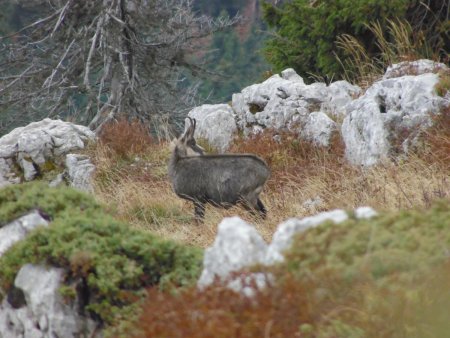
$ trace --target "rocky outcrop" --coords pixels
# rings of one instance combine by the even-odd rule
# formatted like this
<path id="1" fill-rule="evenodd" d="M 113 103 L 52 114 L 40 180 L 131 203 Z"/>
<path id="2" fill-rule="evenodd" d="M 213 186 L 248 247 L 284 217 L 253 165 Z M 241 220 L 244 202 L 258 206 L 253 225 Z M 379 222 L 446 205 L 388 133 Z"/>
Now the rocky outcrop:
<path id="1" fill-rule="evenodd" d="M 265 258 L 265 264 L 273 264 L 284 260 L 283 252 L 291 246 L 294 235 L 321 224 L 327 221 L 333 222 L 337 224 L 347 220 L 349 215 L 343 210 L 338 209 L 333 211 L 323 212 L 311 217 L 306 217 L 302 219 L 292 218 L 280 224 L 273 236 L 273 240 L 268 247 Z"/>
<path id="2" fill-rule="evenodd" d="M 206 139 L 209 143 L 223 152 L 228 148 L 237 131 L 242 131 L 245 136 L 258 133 L 265 129 L 271 129 L 275 131 L 292 131 L 297 133 L 303 138 L 321 146 L 328 146 L 332 135 L 339 127 L 331 117 L 343 115 L 345 105 L 360 93 L 361 89 L 345 81 L 338 81 L 328 86 L 322 83 L 305 84 L 303 78 L 292 69 L 285 69 L 280 75 L 276 74 L 260 84 L 255 84 L 245 88 L 239 93 L 233 95 L 231 107 L 225 104 L 207 105 L 196 107 L 187 114 L 198 121 L 196 136 Z"/>
<path id="3" fill-rule="evenodd" d="M 60 120 L 52 120 L 47 118 L 41 121 L 31 123 L 24 127 L 17 128 L 0 138 L 0 186 L 28 181 L 44 176 L 49 173 L 56 177 L 58 173 L 65 170 L 65 158 L 66 154 L 84 148 L 89 141 L 95 140 L 95 135 L 89 128 Z M 84 171 L 87 173 L 92 173 L 92 171 Z M 53 180 L 50 176 L 49 180 Z"/>
<path id="4" fill-rule="evenodd" d="M 411 145 L 415 145 L 418 134 L 433 123 L 431 117 L 439 112 L 445 104 L 449 104 L 445 99 L 435 94 L 434 87 L 439 82 L 439 76 L 430 72 L 416 76 L 406 75 L 401 77 L 384 79 L 373 84 L 363 96 L 349 103 L 346 107 L 346 116 L 342 125 L 342 135 L 345 145 L 346 157 L 351 164 L 370 166 L 397 155 L 407 152 Z"/>
<path id="5" fill-rule="evenodd" d="M 215 280 L 222 281 L 226 280 L 229 276 L 231 272 L 240 270 L 246 267 L 257 264 L 264 263 L 265 256 L 267 251 L 267 245 L 258 233 L 255 228 L 236 216 L 229 218 L 225 218 L 218 226 L 218 233 L 212 246 L 205 250 L 204 260 L 203 264 L 204 268 L 198 283 L 200 287 L 206 286 L 212 284 Z"/>
<path id="6" fill-rule="evenodd" d="M 92 337 L 96 327 L 96 323 L 88 318 L 79 315 L 76 304 L 68 305 L 63 299 L 59 290 L 64 278 L 64 270 L 57 268 L 48 268 L 44 266 L 26 264 L 20 270 L 15 279 L 13 287 L 0 305 L 0 338 L 21 337 L 25 338 L 46 337 Z"/>
<path id="7" fill-rule="evenodd" d="M 71 186 L 77 189 L 87 192 L 93 192 L 93 186 L 92 188 L 91 178 L 94 171 L 95 167 L 91 162 L 89 157 L 85 155 L 75 154 L 67 154 L 66 157 L 65 163 L 68 180 Z"/>
<path id="8" fill-rule="evenodd" d="M 232 100 L 232 106 L 235 112 L 239 128 L 243 130 L 245 135 L 258 132 L 267 128 L 278 130 L 286 130 L 298 132 L 300 136 L 321 146 L 328 146 L 333 131 L 337 130 L 337 124 L 329 117 L 342 115 L 344 106 L 360 93 L 360 88 L 345 81 L 336 82 L 328 86 L 323 83 L 314 83 L 310 85 L 306 85 L 301 77 L 292 69 L 288 69 L 279 74 L 274 75 L 262 83 L 244 88 L 241 93 L 234 94 Z"/>
<path id="9" fill-rule="evenodd" d="M 411 62 L 404 62 L 390 66 L 382 78 L 367 89 L 363 96 L 360 88 L 345 81 L 337 81 L 328 85 L 321 83 L 305 84 L 304 80 L 292 69 L 285 69 L 280 75 L 276 74 L 261 83 L 252 85 L 233 95 L 231 107 L 227 105 L 207 105 L 195 108 L 188 115 L 196 118 L 200 127 L 197 135 L 206 139 L 213 145 L 223 151 L 227 149 L 237 130 L 245 136 L 258 133 L 266 129 L 276 131 L 291 131 L 319 146 L 328 146 L 334 133 L 341 132 L 345 145 L 347 159 L 351 164 L 369 166 L 404 154 L 416 145 L 419 135 L 432 124 L 432 116 L 438 114 L 443 107 L 450 104 L 450 93 L 441 97 L 436 94 L 434 88 L 439 79 L 439 73 L 448 72 L 449 68 L 445 65 L 428 60 L 419 60 Z"/>
<path id="10" fill-rule="evenodd" d="M 252 294 L 252 288 L 245 286 L 252 283 L 260 288 L 271 282 L 271 276 L 261 273 L 254 273 L 242 272 L 251 267 L 259 264 L 266 265 L 272 265 L 284 260 L 284 253 L 291 245 L 295 235 L 326 222 L 332 222 L 336 224 L 346 221 L 349 217 L 346 211 L 338 209 L 333 211 L 323 212 L 313 216 L 300 219 L 292 218 L 280 224 L 273 236 L 272 242 L 267 245 L 254 227 L 237 217 L 226 218 L 218 225 L 218 233 L 212 246 L 204 251 L 204 268 L 197 285 L 203 288 L 215 282 L 226 282 L 228 287 L 248 295 Z M 378 214 L 370 207 L 361 207 L 354 210 L 354 218 L 369 218 L 374 217 Z"/>

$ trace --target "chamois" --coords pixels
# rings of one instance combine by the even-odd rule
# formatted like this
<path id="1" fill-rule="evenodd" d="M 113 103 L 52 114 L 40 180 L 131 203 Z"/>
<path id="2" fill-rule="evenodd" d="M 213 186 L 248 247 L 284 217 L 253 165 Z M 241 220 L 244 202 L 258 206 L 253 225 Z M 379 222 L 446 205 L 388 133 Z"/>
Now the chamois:
<path id="1" fill-rule="evenodd" d="M 267 165 L 261 158 L 251 154 L 222 154 L 216 155 L 204 154 L 203 149 L 197 145 L 194 135 L 197 120 L 189 118 L 190 125 L 186 130 L 174 143 L 174 147 L 169 164 L 168 172 L 174 191 L 179 197 L 193 202 L 196 220 L 203 221 L 206 203 L 219 207 L 228 208 L 239 203 L 252 213 L 258 212 L 261 217 L 265 218 L 267 212 L 259 197 L 265 183 L 270 175 L 270 171 Z"/>

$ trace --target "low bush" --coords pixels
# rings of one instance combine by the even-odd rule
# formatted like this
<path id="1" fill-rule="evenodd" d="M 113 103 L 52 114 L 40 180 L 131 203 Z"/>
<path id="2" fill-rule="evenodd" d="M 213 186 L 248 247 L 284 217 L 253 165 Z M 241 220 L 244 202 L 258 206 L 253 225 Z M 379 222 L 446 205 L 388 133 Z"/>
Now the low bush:
<path id="1" fill-rule="evenodd" d="M 3 220 L 11 220 L 30 209 L 38 209 L 47 214 L 52 220 L 50 226 L 41 228 L 33 232 L 24 240 L 17 243 L 0 258 L 0 284 L 3 290 L 9 290 L 20 267 L 27 263 L 46 264 L 66 269 L 66 284 L 62 289 L 63 295 L 69 298 L 81 293 L 88 299 L 85 310 L 93 316 L 108 325 L 123 315 L 137 300 L 141 299 L 146 287 L 157 285 L 162 288 L 191 285 L 197 278 L 201 268 L 201 250 L 182 246 L 170 241 L 160 239 L 148 233 L 136 230 L 116 220 L 110 215 L 103 211 L 101 206 L 91 197 L 69 188 L 50 188 L 45 185 L 32 183 L 7 187 L 0 190 L 0 214 Z"/>
<path id="2" fill-rule="evenodd" d="M 101 206 L 91 197 L 75 189 L 57 188 L 51 190 L 45 182 L 36 182 L 32 183 L 26 183 L 15 185 L 10 185 L 0 190 L 0 227 L 5 224 L 29 212 L 30 210 L 37 209 L 46 214 L 51 219 L 56 219 L 63 216 L 63 214 L 72 213 L 95 214 L 101 211 Z"/>
<path id="3" fill-rule="evenodd" d="M 404 275 L 408 278 L 412 278 L 416 272 L 420 273 L 437 263 L 444 263 L 448 258 L 448 248 L 450 248 L 450 200 L 442 200 L 434 203 L 429 209 L 410 210 L 387 213 L 374 219 L 364 220 L 351 219 L 341 224 L 327 223 L 299 235 L 294 242 L 291 249 L 287 254 L 287 262 L 284 268 L 302 278 L 318 271 L 338 271 L 339 275 L 350 280 L 365 274 L 374 279 L 388 278 L 392 273 L 396 276 Z"/>
<path id="4" fill-rule="evenodd" d="M 116 121 L 109 122 L 103 126 L 99 134 L 100 142 L 116 155 L 123 158 L 127 158 L 130 154 L 134 155 L 144 153 L 153 142 L 148 129 L 143 124 L 137 120 L 128 121 L 127 119 L 123 118 Z"/>

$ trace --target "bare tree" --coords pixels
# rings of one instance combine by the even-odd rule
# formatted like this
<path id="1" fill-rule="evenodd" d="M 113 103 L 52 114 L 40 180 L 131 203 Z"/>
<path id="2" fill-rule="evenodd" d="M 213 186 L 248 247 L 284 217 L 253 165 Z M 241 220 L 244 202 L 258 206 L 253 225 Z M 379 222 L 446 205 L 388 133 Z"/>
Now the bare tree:
<path id="1" fill-rule="evenodd" d="M 98 129 L 103 123 L 122 114 L 148 122 L 163 117 L 176 121 L 192 104 L 192 89 L 182 84 L 184 69 L 199 74 L 204 70 L 198 61 L 201 47 L 206 37 L 215 31 L 224 29 L 234 24 L 238 19 L 220 18 L 214 19 L 204 16 L 197 16 L 191 11 L 191 0 L 17 0 L 21 7 L 43 14 L 40 18 L 36 18 L 12 35 L 2 38 L 0 49 L 0 115 L 0 132 L 7 130 L 12 123 L 46 117 L 61 117 L 87 124 L 93 129 Z"/>

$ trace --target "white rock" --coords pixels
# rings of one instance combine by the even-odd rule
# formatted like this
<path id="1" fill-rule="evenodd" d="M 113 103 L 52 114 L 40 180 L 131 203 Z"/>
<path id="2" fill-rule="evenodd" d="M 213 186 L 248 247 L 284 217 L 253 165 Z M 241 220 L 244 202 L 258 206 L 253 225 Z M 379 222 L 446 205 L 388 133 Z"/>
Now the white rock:
<path id="1" fill-rule="evenodd" d="M 303 126 L 300 132 L 303 138 L 310 141 L 319 146 L 328 146 L 330 142 L 332 134 L 337 130 L 337 124 L 323 112 L 319 111 L 320 112 L 313 112 L 308 115 L 306 123 Z"/>
<path id="2" fill-rule="evenodd" d="M 20 162 L 23 170 L 24 176 L 25 181 L 30 181 L 34 179 L 35 179 L 36 176 L 38 172 L 35 167 L 32 161 L 24 158 L 22 158 Z"/>
<path id="3" fill-rule="evenodd" d="M 345 106 L 359 96 L 362 92 L 360 87 L 353 85 L 346 81 L 342 80 L 331 83 L 328 87 L 328 98 L 322 105 L 321 110 L 329 113 L 335 116 L 341 116 L 346 114 Z"/>
<path id="4" fill-rule="evenodd" d="M 391 78 L 400 77 L 406 75 L 419 75 L 427 73 L 436 73 L 441 70 L 446 70 L 447 68 L 446 64 L 436 62 L 431 60 L 421 59 L 422 60 L 411 61 L 407 61 L 392 65 L 388 67 L 382 79 L 387 79 Z"/>
<path id="5" fill-rule="evenodd" d="M 224 218 L 218 227 L 218 233 L 212 246 L 205 250 L 203 266 L 203 271 L 198 282 L 198 287 L 205 287 L 213 283 L 216 279 L 224 281 L 230 277 L 230 273 L 255 264 L 262 263 L 266 255 L 267 245 L 254 227 L 248 224 L 238 217 L 232 217 L 230 218 Z"/>
<path id="6" fill-rule="evenodd" d="M 292 243 L 293 236 L 308 229 L 316 226 L 326 221 L 331 221 L 335 223 L 340 223 L 348 219 L 348 214 L 343 210 L 338 209 L 333 211 L 323 212 L 313 216 L 304 218 L 302 219 L 292 218 L 280 224 L 275 232 L 271 243 L 268 248 L 265 260 L 265 264 L 273 264 L 284 260 L 283 251 L 289 248 Z"/>
<path id="7" fill-rule="evenodd" d="M 343 114 L 344 106 L 360 93 L 360 88 L 352 85 L 345 81 L 340 81 L 328 86 L 323 83 L 314 83 L 307 86 L 301 77 L 297 75 L 293 69 L 287 69 L 279 75 L 274 75 L 262 83 L 252 85 L 243 89 L 240 93 L 232 95 L 232 106 L 236 114 L 238 128 L 244 132 L 244 136 L 248 136 L 266 128 L 277 130 L 285 130 L 300 132 L 300 136 L 323 146 L 328 146 L 332 132 L 336 129 L 336 123 L 329 118 L 327 114 L 336 115 Z"/>
<path id="8" fill-rule="evenodd" d="M 369 219 L 374 217 L 378 215 L 378 214 L 373 208 L 365 206 L 366 207 L 359 207 L 356 209 L 355 210 L 355 214 L 356 218 L 361 219 Z"/>
<path id="9" fill-rule="evenodd" d="M 364 95 L 350 103 L 346 107 L 347 113 L 342 126 L 342 134 L 346 149 L 346 158 L 353 164 L 370 166 L 389 158 L 394 141 L 400 132 L 408 131 L 411 133 L 404 147 L 407 151 L 409 144 L 414 144 L 415 138 L 423 128 L 431 126 L 431 115 L 437 114 L 446 102 L 434 92 L 434 86 L 440 80 L 436 74 L 427 73 L 416 76 L 406 76 L 378 81 L 371 86 Z"/>
<path id="10" fill-rule="evenodd" d="M 60 173 L 50 182 L 49 183 L 49 187 L 56 187 L 64 183 L 64 173 Z"/>
<path id="11" fill-rule="evenodd" d="M 42 226 L 46 226 L 49 224 L 47 220 L 42 217 L 38 211 L 32 211 L 32 212 L 13 221 L 0 228 L 0 257 L 15 243 L 25 238 L 28 233 L 38 227 Z"/>
<path id="12" fill-rule="evenodd" d="M 60 295 L 59 290 L 64 273 L 64 269 L 52 268 L 48 268 L 30 264 L 26 264 L 19 271 L 14 282 L 14 286 L 23 292 L 26 304 L 18 308 L 14 308 L 8 301 L 6 296 L 0 306 L 0 331 L 3 337 L 22 337 L 26 338 L 39 337 L 63 337 L 67 338 L 78 337 L 87 337 L 95 330 L 95 324 L 92 320 L 79 316 L 76 308 L 65 304 Z"/>
<path id="13" fill-rule="evenodd" d="M 11 168 L 12 168 L 13 164 L 12 160 L 7 158 L 1 158 L 0 156 L 0 188 L 4 186 L 6 186 L 13 183 L 17 183 L 18 179 L 20 182 L 20 179 L 16 177 L 14 173 Z"/>
<path id="14" fill-rule="evenodd" d="M 286 69 L 281 72 L 281 77 L 286 80 L 297 82 L 298 82 L 304 85 L 304 81 L 302 77 L 296 73 L 294 69 L 290 68 Z"/>
<path id="15" fill-rule="evenodd" d="M 4 186 L 4 181 L 11 183 L 17 183 L 17 178 L 14 173 L 14 164 L 19 165 L 23 171 L 25 180 L 30 180 L 34 179 L 37 173 L 35 167 L 43 164 L 47 161 L 51 161 L 57 156 L 79 149 L 83 149 L 88 141 L 95 140 L 95 135 L 89 128 L 58 120 L 53 120 L 46 118 L 41 121 L 31 123 L 24 127 L 17 128 L 0 138 L 0 184 Z"/>
<path id="16" fill-rule="evenodd" d="M 337 209 L 332 211 L 323 212 L 316 215 L 300 219 L 292 218 L 280 224 L 274 234 L 271 244 L 267 246 L 255 229 L 238 217 L 226 218 L 219 224 L 217 236 L 212 246 L 205 250 L 204 261 L 204 268 L 197 285 L 202 288 L 212 284 L 215 280 L 226 282 L 227 287 L 250 297 L 254 295 L 255 290 L 259 290 L 274 282 L 273 275 L 260 272 L 249 272 L 244 269 L 258 264 L 271 265 L 284 261 L 284 252 L 291 247 L 293 239 L 297 234 L 318 226 L 325 222 L 330 221 L 336 224 L 342 223 L 350 218 L 345 210 Z M 376 211 L 369 207 L 355 208 L 355 217 L 360 218 L 370 218 L 378 215 Z M 232 275 L 240 270 L 245 270 L 238 275 Z"/>
<path id="17" fill-rule="evenodd" d="M 267 120 L 267 114 L 257 114 L 265 111 L 266 113 L 275 111 L 275 114 L 286 116 L 294 113 L 295 104 L 292 104 L 292 100 L 286 103 L 285 108 L 279 108 L 283 106 L 282 101 L 291 96 L 296 94 L 301 88 L 305 86 L 303 82 L 294 76 L 293 72 L 289 71 L 284 75 L 288 78 L 296 78 L 292 81 L 281 77 L 278 74 L 274 75 L 262 83 L 249 86 L 245 88 L 240 93 L 232 95 L 232 107 L 236 114 L 238 127 L 245 132 L 248 132 L 249 125 L 254 124 L 259 124 L 264 127 L 270 126 L 264 122 Z M 270 101 L 274 101 L 266 108 Z"/>
<path id="18" fill-rule="evenodd" d="M 226 104 L 222 104 L 210 105 L 206 104 L 193 109 L 189 112 L 188 116 L 197 120 L 195 135 L 195 137 L 205 139 L 213 146 L 223 153 L 229 146 L 237 130 L 237 126 L 235 121 L 233 108 Z"/>
<path id="19" fill-rule="evenodd" d="M 89 157 L 85 155 L 75 154 L 67 154 L 65 163 L 67 170 L 67 175 L 71 186 L 77 189 L 87 192 L 93 192 L 92 180 L 92 176 L 95 170 L 95 166 L 91 163 Z"/>

